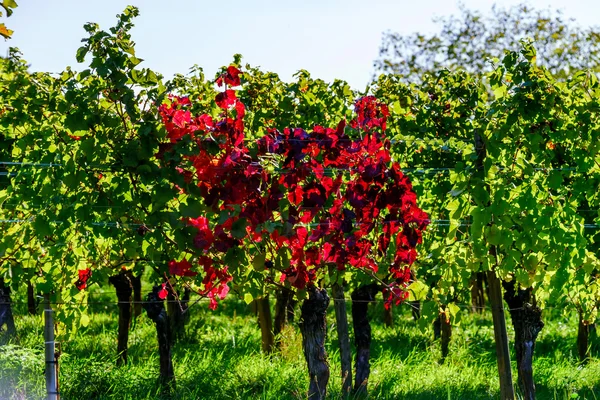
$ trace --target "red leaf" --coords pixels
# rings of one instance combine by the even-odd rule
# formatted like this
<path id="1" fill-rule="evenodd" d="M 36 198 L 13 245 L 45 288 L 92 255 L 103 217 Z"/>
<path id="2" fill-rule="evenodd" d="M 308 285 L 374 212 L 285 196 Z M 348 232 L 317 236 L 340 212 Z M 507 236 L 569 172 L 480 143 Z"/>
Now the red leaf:
<path id="1" fill-rule="evenodd" d="M 234 66 L 230 66 L 227 68 L 227 72 L 225 75 L 224 80 L 227 85 L 232 86 L 240 86 L 241 84 L 240 77 L 238 76 L 242 73 Z"/>
<path id="2" fill-rule="evenodd" d="M 288 193 L 288 199 L 293 205 L 297 205 L 302 201 L 304 192 L 301 186 L 297 184 L 293 191 Z"/>
<path id="3" fill-rule="evenodd" d="M 197 118 L 197 124 L 199 129 L 202 130 L 207 130 L 208 128 L 212 128 L 214 125 L 213 120 L 211 116 L 206 114 L 203 114 Z"/>
<path id="4" fill-rule="evenodd" d="M 158 291 L 157 296 L 160 298 L 158 299 L 164 300 L 167 298 L 168 292 L 166 288 L 166 283 L 162 283 L 162 288 Z"/>
<path id="5" fill-rule="evenodd" d="M 227 284 L 223 284 L 219 290 L 216 295 L 221 299 L 223 299 L 225 298 L 229 291 L 229 287 Z"/>
<path id="6" fill-rule="evenodd" d="M 178 127 L 183 128 L 188 124 L 190 123 L 191 118 L 191 114 L 189 110 L 178 110 L 174 113 L 173 118 L 173 123 Z"/>
<path id="7" fill-rule="evenodd" d="M 208 220 L 206 217 L 200 216 L 194 219 L 190 218 L 185 219 L 185 222 L 189 225 L 194 227 L 198 229 L 207 229 L 208 227 Z"/>
<path id="8" fill-rule="evenodd" d="M 241 83 L 239 75 L 243 74 L 234 66 L 229 66 L 224 74 L 220 75 L 218 79 L 216 80 L 216 84 L 220 87 L 222 87 L 224 83 L 229 86 L 240 86 Z"/>
<path id="9" fill-rule="evenodd" d="M 88 268 L 89 269 L 78 270 L 78 276 L 79 278 L 75 284 L 77 288 L 77 289 L 82 290 L 86 288 L 87 286 L 87 280 L 91 277 L 92 273 L 90 269 Z"/>
<path id="10" fill-rule="evenodd" d="M 169 272 L 171 275 L 184 276 L 196 276 L 198 272 L 190 271 L 192 264 L 188 260 L 184 259 L 179 262 L 173 260 L 169 262 Z"/>
<path id="11" fill-rule="evenodd" d="M 227 90 L 224 92 L 222 92 L 217 95 L 215 99 L 216 104 L 221 108 L 226 110 L 227 109 L 231 107 L 236 102 L 237 98 L 234 90 Z"/>
<path id="12" fill-rule="evenodd" d="M 245 115 L 245 108 L 244 104 L 240 101 L 238 101 L 237 103 L 236 101 L 235 107 L 237 114 L 237 119 L 243 119 Z"/>

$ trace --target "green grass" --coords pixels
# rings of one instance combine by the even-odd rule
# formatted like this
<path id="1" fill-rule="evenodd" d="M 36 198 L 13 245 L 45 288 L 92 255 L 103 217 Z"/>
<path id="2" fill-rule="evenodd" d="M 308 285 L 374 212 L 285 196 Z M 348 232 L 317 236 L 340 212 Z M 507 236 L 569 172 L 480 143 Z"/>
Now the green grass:
<path id="1" fill-rule="evenodd" d="M 301 347 L 301 337 L 295 324 L 285 331 L 285 344 L 280 352 L 268 358 L 260 353 L 260 333 L 254 316 L 243 302 L 227 301 L 216 311 L 211 313 L 203 302 L 193 307 L 185 338 L 172 349 L 176 376 L 176 387 L 169 398 L 178 399 L 299 399 L 305 397 L 308 378 Z M 378 399 L 497 399 L 499 393 L 491 315 L 466 315 L 460 326 L 454 328 L 449 357 L 440 365 L 439 341 L 433 341 L 431 332 L 419 332 L 406 307 L 396 308 L 395 328 L 384 328 L 380 303 L 371 308 L 373 334 L 371 377 L 369 383 L 370 397 Z M 62 343 L 60 362 L 60 390 L 64 399 L 148 399 L 167 398 L 158 385 L 158 360 L 155 327 L 144 314 L 139 318 L 130 334 L 128 366 L 116 368 L 117 309 L 115 305 L 97 305 L 91 308 L 91 324 L 71 339 Z M 534 362 L 538 399 L 600 399 L 600 360 L 594 357 L 582 367 L 577 361 L 575 346 L 577 322 L 574 318 L 545 315 L 546 325 L 538 339 Z M 42 317 L 25 315 L 25 306 L 15 305 L 18 337 L 7 345 L 0 347 L 0 399 L 35 399 L 44 397 Z M 329 399 L 340 399 L 339 356 L 332 309 L 329 318 L 327 347 L 332 373 L 328 394 Z M 112 299 L 108 295 L 95 293 L 97 299 Z M 516 380 L 516 368 L 513 360 L 513 373 Z"/>

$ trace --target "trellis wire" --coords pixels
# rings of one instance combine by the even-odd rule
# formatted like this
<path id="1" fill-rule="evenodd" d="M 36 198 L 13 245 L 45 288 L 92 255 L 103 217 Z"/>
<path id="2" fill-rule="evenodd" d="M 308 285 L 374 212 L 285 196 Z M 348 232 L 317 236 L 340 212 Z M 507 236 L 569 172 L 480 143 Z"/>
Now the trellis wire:
<path id="1" fill-rule="evenodd" d="M 91 222 L 88 221 L 84 222 L 79 222 L 85 225 L 94 226 L 119 228 L 132 227 L 140 227 L 145 226 L 149 228 L 154 228 L 145 224 L 133 223 L 109 222 Z M 436 226 L 451 227 L 449 226 L 464 227 L 472 226 L 472 223 L 466 222 L 453 223 L 453 220 L 431 220 L 429 225 Z M 30 223 L 34 221 L 34 218 L 26 220 L 20 219 L 0 219 L 0 223 Z M 295 225 L 306 227 L 326 226 L 331 225 L 327 222 L 321 223 L 301 223 Z M 585 229 L 600 229 L 600 224 L 582 224 Z M 404 223 L 404 221 L 398 220 L 393 220 L 389 221 L 381 221 L 381 223 Z M 65 223 L 62 221 L 50 221 L 51 223 L 60 224 Z M 371 223 L 363 222 L 362 225 L 368 225 Z M 588 210 L 592 212 L 596 210 Z"/>
<path id="2" fill-rule="evenodd" d="M 166 299 L 158 301 L 134 301 L 92 301 L 70 302 L 50 302 L 51 305 L 66 306 L 101 305 L 138 304 L 150 304 L 163 303 L 180 304 L 184 302 L 175 299 L 171 300 Z M 367 300 L 354 300 L 350 298 L 338 299 L 334 298 L 330 298 L 331 301 L 349 303 L 366 303 L 381 304 L 386 302 L 381 299 Z M 481 306 L 464 303 L 450 303 L 462 309 L 472 309 L 491 310 L 493 306 Z M 197 299 L 191 299 L 187 301 L 188 307 L 197 303 L 206 303 L 212 299 L 206 297 L 202 297 Z M 0 305 L 28 305 L 28 302 L 18 301 L 0 301 Z M 412 308 L 418 308 L 411 303 L 418 300 L 411 301 L 407 300 L 402 302 L 398 305 L 403 305 Z M 506 307 L 502 307 L 502 310 L 510 311 L 526 309 L 524 307 L 518 307 L 514 308 Z M 542 310 L 549 309 L 561 309 L 565 306 L 544 306 Z M 431 299 L 422 299 L 417 302 L 427 301 L 431 301 Z M 237 302 L 247 304 L 242 300 L 236 299 Z M 565 302 L 568 304 L 573 304 L 573 302 Z"/>
<path id="3" fill-rule="evenodd" d="M 421 174 L 430 173 L 436 173 L 453 171 L 457 169 L 456 167 L 414 167 L 410 168 L 401 168 L 401 172 L 413 172 Z M 22 162 L 0 161 L 0 165 L 15 166 L 24 166 L 48 168 L 61 167 L 64 165 L 57 163 L 36 163 Z M 577 171 L 577 168 L 572 167 L 558 168 L 535 167 L 533 170 L 538 171 Z M 337 168 L 327 167 L 321 169 L 328 172 L 340 170 L 348 170 L 348 168 Z M 89 168 L 112 168 L 108 165 L 90 165 Z M 224 169 L 231 170 L 232 168 L 227 167 L 212 166 L 211 169 Z M 463 169 L 466 171 L 483 169 L 481 167 L 471 167 Z M 277 172 L 286 172 L 286 170 L 280 170 Z M 498 169 L 500 170 L 507 169 L 503 167 Z M 241 170 L 244 168 L 238 168 Z"/>

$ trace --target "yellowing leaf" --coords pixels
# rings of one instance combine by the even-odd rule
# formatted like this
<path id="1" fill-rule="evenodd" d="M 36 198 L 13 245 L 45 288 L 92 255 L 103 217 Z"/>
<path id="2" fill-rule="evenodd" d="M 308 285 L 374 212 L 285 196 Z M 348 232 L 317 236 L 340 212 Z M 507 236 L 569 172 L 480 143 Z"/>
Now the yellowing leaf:
<path id="1" fill-rule="evenodd" d="M 409 294 L 409 301 L 423 300 L 425 299 L 429 289 L 427 285 L 419 281 L 415 281 L 408 286 L 407 290 Z"/>
<path id="2" fill-rule="evenodd" d="M 82 314 L 80 320 L 80 322 L 81 326 L 86 327 L 89 325 L 90 321 L 90 319 L 88 315 L 86 314 Z"/>
<path id="3" fill-rule="evenodd" d="M 7 28 L 4 23 L 0 23 L 0 35 L 7 39 L 11 38 L 12 35 L 14 31 Z"/>

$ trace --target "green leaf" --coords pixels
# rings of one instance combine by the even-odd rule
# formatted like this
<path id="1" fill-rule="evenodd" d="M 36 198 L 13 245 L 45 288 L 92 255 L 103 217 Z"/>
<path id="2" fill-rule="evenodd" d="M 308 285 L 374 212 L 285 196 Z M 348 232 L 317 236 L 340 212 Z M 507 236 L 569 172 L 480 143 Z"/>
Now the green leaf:
<path id="1" fill-rule="evenodd" d="M 227 252 L 223 260 L 224 264 L 229 266 L 232 273 L 240 273 L 246 269 L 249 265 L 247 258 L 246 252 L 241 249 L 237 247 L 231 247 Z"/>
<path id="2" fill-rule="evenodd" d="M 0 190 L 0 206 L 10 197 L 6 189 L 2 189 L 4 190 Z"/>
<path id="3" fill-rule="evenodd" d="M 150 244 L 147 240 L 143 240 L 142 243 L 142 254 L 145 255 L 149 255 L 147 251 L 150 246 Z"/>
<path id="4" fill-rule="evenodd" d="M 446 207 L 446 209 L 450 211 L 455 211 L 459 208 L 460 204 L 460 203 L 458 199 L 453 199 Z"/>
<path id="5" fill-rule="evenodd" d="M 453 302 L 448 304 L 448 309 L 450 313 L 451 316 L 457 316 L 461 308 Z"/>
<path id="6" fill-rule="evenodd" d="M 467 183 L 468 182 L 464 181 L 455 186 L 450 192 L 450 194 L 452 197 L 456 197 L 458 196 L 466 190 L 467 186 Z"/>
<path id="7" fill-rule="evenodd" d="M 516 281 L 522 286 L 526 288 L 530 287 L 531 286 L 530 279 L 528 272 L 522 269 L 517 269 L 519 270 L 516 270 L 514 276 L 515 274 Z"/>
<path id="8" fill-rule="evenodd" d="M 431 322 L 436 318 L 439 316 L 439 306 L 436 302 L 432 301 L 428 300 L 430 301 L 424 301 L 422 304 L 422 310 L 421 315 L 426 321 L 430 321 Z"/>
<path id="9" fill-rule="evenodd" d="M 290 266 L 289 251 L 290 251 L 287 247 L 283 246 L 278 251 L 276 261 L 277 269 L 282 270 L 288 269 Z"/>
<path id="10" fill-rule="evenodd" d="M 487 240 L 487 242 L 491 245 L 499 245 L 502 239 L 500 229 L 495 225 L 491 225 L 493 226 L 487 227 L 485 229 L 485 236 Z"/>
<path id="11" fill-rule="evenodd" d="M 90 322 L 90 318 L 89 318 L 88 314 L 83 313 L 80 317 L 80 322 L 81 326 L 86 327 L 88 326 Z"/>
<path id="12" fill-rule="evenodd" d="M 259 272 L 265 270 L 265 265 L 266 253 L 259 253 L 254 256 L 252 263 L 254 270 Z"/>
<path id="13" fill-rule="evenodd" d="M 146 82 L 150 84 L 156 84 L 158 83 L 158 79 L 157 74 L 150 70 L 147 70 L 145 78 L 146 78 Z"/>
<path id="14" fill-rule="evenodd" d="M 196 218 L 198 215 L 202 215 L 206 208 L 199 200 L 191 199 L 188 198 L 187 203 L 180 206 L 179 211 L 182 217 Z"/>
<path id="15" fill-rule="evenodd" d="M 95 141 L 93 137 L 88 137 L 80 142 L 80 149 L 86 157 L 87 161 L 92 161 L 94 156 L 94 141 Z"/>
<path id="16" fill-rule="evenodd" d="M 79 48 L 76 53 L 76 59 L 78 63 L 83 63 L 88 52 L 88 48 L 87 46 L 83 46 Z"/>
<path id="17" fill-rule="evenodd" d="M 408 286 L 407 291 L 409 292 L 409 296 L 408 301 L 420 301 L 425 299 L 429 289 L 428 285 L 420 281 L 415 281 Z"/>
<path id="18" fill-rule="evenodd" d="M 296 292 L 296 296 L 299 302 L 300 301 L 305 300 L 308 296 L 307 297 L 307 293 L 306 289 L 298 289 Z"/>
<path id="19" fill-rule="evenodd" d="M 49 222 L 45 217 L 38 215 L 35 219 L 34 223 L 33 225 L 37 235 L 40 237 L 50 236 L 52 233 Z"/>
<path id="20" fill-rule="evenodd" d="M 563 184 L 563 179 L 562 172 L 557 170 L 552 170 L 554 171 L 551 171 L 548 177 L 548 184 L 549 188 L 554 189 L 559 189 Z"/>
<path id="21" fill-rule="evenodd" d="M 64 123 L 64 126 L 73 134 L 79 131 L 87 131 L 88 125 L 84 115 L 82 112 L 74 112 L 66 116 Z"/>
<path id="22" fill-rule="evenodd" d="M 232 224 L 231 233 L 234 238 L 241 239 L 245 237 L 247 233 L 246 234 L 246 229 L 247 223 L 246 219 L 240 218 Z"/>
<path id="23" fill-rule="evenodd" d="M 535 63 L 536 55 L 536 50 L 531 41 L 529 40 L 521 40 L 522 48 L 521 53 L 529 62 L 534 63 Z"/>
<path id="24" fill-rule="evenodd" d="M 507 93 L 507 87 L 505 86 L 498 86 L 494 88 L 493 92 L 496 99 L 501 99 L 505 97 Z"/>
<path id="25" fill-rule="evenodd" d="M 400 114 L 404 111 L 399 101 L 396 101 L 392 103 L 391 106 L 392 111 L 396 114 Z"/>
<path id="26" fill-rule="evenodd" d="M 18 7 L 16 1 L 12 0 L 3 0 L 2 4 L 5 9 L 13 9 Z"/>

